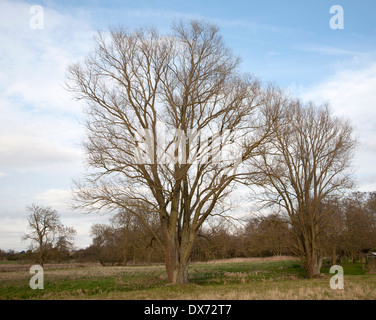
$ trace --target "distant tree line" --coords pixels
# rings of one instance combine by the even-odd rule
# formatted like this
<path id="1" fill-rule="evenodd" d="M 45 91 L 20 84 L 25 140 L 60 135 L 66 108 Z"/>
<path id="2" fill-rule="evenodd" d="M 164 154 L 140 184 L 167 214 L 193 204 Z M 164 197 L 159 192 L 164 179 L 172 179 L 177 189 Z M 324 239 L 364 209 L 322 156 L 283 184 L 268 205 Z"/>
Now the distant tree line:
<path id="1" fill-rule="evenodd" d="M 43 250 L 43 262 L 99 262 L 103 265 L 127 265 L 163 263 L 165 258 L 163 248 L 155 239 L 153 235 L 161 232 L 158 222 L 150 219 L 151 215 L 140 210 L 140 217 L 148 218 L 149 229 L 131 213 L 123 211 L 113 216 L 107 224 L 94 224 L 91 228 L 92 244 L 85 249 L 74 249 L 74 243 L 71 238 L 67 241 L 67 234 L 53 243 L 51 241 Z M 226 259 L 240 257 L 262 257 L 278 255 L 296 255 L 294 248 L 296 239 L 288 217 L 280 213 L 273 213 L 266 215 L 251 215 L 244 224 L 235 228 L 231 225 L 223 223 L 215 226 L 207 226 L 200 230 L 191 257 L 191 261 L 208 261 L 218 259 Z M 322 233 L 320 246 L 323 251 L 323 256 L 333 265 L 344 259 L 355 262 L 362 258 L 365 253 L 376 250 L 376 192 L 355 192 L 345 197 L 332 199 L 322 204 L 326 219 L 320 229 Z M 0 260 L 17 261 L 31 261 L 40 262 L 40 252 L 39 247 L 34 245 L 28 251 L 0 250 Z M 43 207 L 34 205 L 29 207 L 29 212 L 33 213 Z M 44 212 L 55 213 L 51 208 L 44 208 Z"/>
<path id="2" fill-rule="evenodd" d="M 280 213 L 274 213 L 267 215 L 251 216 L 244 225 L 234 229 L 224 224 L 219 226 L 202 228 L 199 233 L 192 254 L 192 261 L 207 261 L 215 259 L 225 259 L 239 257 L 260 257 L 278 255 L 296 255 L 294 250 L 296 239 L 293 233 L 294 231 L 287 216 Z M 323 256 L 330 260 L 330 263 L 335 264 L 341 259 L 356 261 L 361 258 L 363 254 L 376 249 L 376 192 L 355 192 L 343 198 L 335 198 L 322 204 L 322 211 L 325 211 L 326 218 L 320 229 L 322 233 L 320 246 L 323 251 Z M 91 231 L 93 239 L 91 246 L 76 253 L 82 261 L 96 260 L 104 264 L 129 264 L 163 262 L 164 258 L 163 248 L 158 245 L 150 231 L 131 214 L 120 213 L 113 218 L 110 224 L 93 224 Z M 160 232 L 157 222 L 150 221 L 156 233 Z"/>

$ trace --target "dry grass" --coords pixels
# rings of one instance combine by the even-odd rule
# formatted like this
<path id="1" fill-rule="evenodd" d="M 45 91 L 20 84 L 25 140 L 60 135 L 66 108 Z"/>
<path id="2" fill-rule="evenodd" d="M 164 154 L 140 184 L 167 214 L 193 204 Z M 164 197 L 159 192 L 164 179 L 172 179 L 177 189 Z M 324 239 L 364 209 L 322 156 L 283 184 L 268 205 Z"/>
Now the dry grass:
<path id="1" fill-rule="evenodd" d="M 44 270 L 57 269 L 71 269 L 84 268 L 101 267 L 100 263 L 64 263 L 58 264 L 54 263 L 56 264 L 45 264 L 44 266 Z M 23 264 L 0 264 L 0 273 L 18 271 L 29 271 L 31 266 L 35 264 L 25 263 Z"/>
<path id="2" fill-rule="evenodd" d="M 227 290 L 202 293 L 198 292 L 194 294 L 184 296 L 184 299 L 215 300 L 301 300 L 376 300 L 376 287 L 375 283 L 358 283 L 352 280 L 348 280 L 344 290 L 334 290 L 329 287 L 329 281 L 320 283 L 320 285 L 309 283 L 310 280 L 305 282 L 299 282 L 295 284 L 291 283 L 289 285 L 274 283 L 272 285 L 243 288 L 240 287 Z"/>
<path id="3" fill-rule="evenodd" d="M 298 261 L 300 260 L 296 257 L 288 256 L 274 256 L 270 257 L 263 257 L 243 258 L 222 259 L 212 260 L 204 263 L 207 264 L 227 264 L 240 263 L 265 262 L 286 261 Z M 196 263 L 200 264 L 203 262 L 198 262 Z"/>
<path id="4" fill-rule="evenodd" d="M 206 263 L 193 263 L 190 270 L 190 283 L 186 286 L 168 285 L 164 265 L 119 267 L 104 267 L 94 264 L 81 265 L 74 268 L 53 268 L 49 265 L 45 270 L 45 289 L 38 291 L 31 290 L 28 285 L 31 276 L 24 265 L 21 271 L 14 265 L 5 272 L 0 272 L 0 299 L 111 299 L 166 300 L 170 299 L 195 300 L 287 300 L 335 300 L 339 299 L 354 300 L 376 299 L 376 275 L 368 274 L 345 274 L 345 290 L 331 290 L 329 283 L 331 275 L 327 274 L 317 279 L 306 279 L 297 259 L 289 257 L 262 258 L 219 260 Z"/>
<path id="5" fill-rule="evenodd" d="M 272 281 L 265 284 L 260 283 L 253 285 L 247 284 L 231 285 L 227 285 L 212 287 L 207 287 L 191 284 L 181 290 L 175 288 L 177 287 L 165 288 L 151 292 L 131 292 L 107 295 L 106 299 L 117 299 L 156 300 L 160 299 L 171 300 L 376 300 L 376 286 L 375 279 L 369 282 L 359 282 L 350 275 L 346 282 L 344 290 L 334 290 L 329 287 L 329 279 L 319 282 L 315 280 L 296 281 L 292 280 L 281 282 Z"/>

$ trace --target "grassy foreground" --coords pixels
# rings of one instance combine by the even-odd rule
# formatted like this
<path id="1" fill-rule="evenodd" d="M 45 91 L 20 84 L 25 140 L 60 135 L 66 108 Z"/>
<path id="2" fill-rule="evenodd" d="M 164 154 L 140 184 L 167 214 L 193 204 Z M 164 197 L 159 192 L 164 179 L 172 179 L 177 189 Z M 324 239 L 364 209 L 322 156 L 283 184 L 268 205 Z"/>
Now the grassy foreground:
<path id="1" fill-rule="evenodd" d="M 27 267 L 7 266 L 9 268 L 0 268 L 0 299 L 123 299 L 127 300 L 136 299 L 150 299 L 154 300 L 177 299 L 245 300 L 260 299 L 272 300 L 287 299 L 332 299 L 363 299 L 376 299 L 376 275 L 366 273 L 362 268 L 361 264 L 342 264 L 344 271 L 344 290 L 334 290 L 330 288 L 329 281 L 333 275 L 329 273 L 329 268 L 322 268 L 323 277 L 315 279 L 307 279 L 306 274 L 299 260 L 288 257 L 275 257 L 271 258 L 259 258 L 237 259 L 191 264 L 189 273 L 191 282 L 186 286 L 168 285 L 164 266 L 105 267 L 94 265 L 79 265 L 68 268 L 57 268 L 57 266 L 47 266 L 44 271 L 44 289 L 32 290 L 29 285 L 29 281 L 32 276 Z"/>

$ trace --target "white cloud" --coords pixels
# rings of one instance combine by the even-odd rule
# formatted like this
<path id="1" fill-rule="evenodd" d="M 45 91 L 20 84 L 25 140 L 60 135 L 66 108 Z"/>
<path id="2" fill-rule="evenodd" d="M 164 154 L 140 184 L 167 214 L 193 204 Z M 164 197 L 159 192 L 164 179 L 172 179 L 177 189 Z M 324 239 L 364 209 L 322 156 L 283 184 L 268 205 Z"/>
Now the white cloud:
<path id="1" fill-rule="evenodd" d="M 69 206 L 71 202 L 71 192 L 70 190 L 62 189 L 49 189 L 40 194 L 35 197 L 39 202 L 42 202 L 49 206 L 52 206 L 54 209 L 59 210 L 66 210 Z"/>
<path id="2" fill-rule="evenodd" d="M 1 71 L 0 83 L 5 95 L 15 97 L 20 100 L 38 110 L 57 110 L 65 112 L 77 112 L 76 105 L 72 103 L 70 96 L 63 88 L 66 67 L 71 63 L 86 54 L 90 47 L 93 33 L 88 22 L 83 21 L 75 15 L 81 12 L 59 12 L 47 7 L 43 7 L 45 21 L 43 30 L 35 30 L 29 27 L 29 21 L 32 16 L 29 12 L 31 5 L 23 2 L 5 1 L 0 3 L 1 21 L 1 27 L 0 40 L 2 44 L 0 65 Z"/>
<path id="3" fill-rule="evenodd" d="M 350 119 L 355 128 L 355 134 L 358 138 L 359 144 L 355 152 L 354 166 L 358 177 L 358 186 L 361 190 L 370 191 L 376 190 L 376 180 L 369 177 L 376 177 L 376 169 L 375 165 L 376 157 L 376 92 L 375 88 L 376 80 L 376 63 L 372 63 L 360 68 L 350 68 L 339 70 L 329 78 L 323 82 L 312 87 L 299 89 L 300 97 L 304 100 L 311 100 L 317 103 L 329 102 L 332 107 L 333 111 L 336 115 L 345 117 Z"/>
<path id="4" fill-rule="evenodd" d="M 3 100 L 0 122 L 0 165 L 4 168 L 20 171 L 39 169 L 48 165 L 65 164 L 70 163 L 77 166 L 81 161 L 81 149 L 80 145 L 83 135 L 83 129 L 75 118 L 70 116 L 60 116 L 57 114 L 35 113 L 16 103 L 12 107 L 11 102 L 1 98 L 0 101 Z"/>
<path id="5" fill-rule="evenodd" d="M 0 126 L 0 165 L 17 171 L 22 170 L 37 170 L 47 165 L 54 164 L 70 163 L 76 165 L 80 159 L 80 149 L 79 144 L 82 139 L 82 129 L 77 120 L 81 115 L 81 105 L 73 101 L 71 94 L 63 88 L 67 66 L 82 58 L 91 48 L 93 31 L 88 20 L 81 19 L 83 12 L 78 9 L 71 11 L 58 11 L 47 6 L 43 6 L 45 23 L 43 30 L 35 30 L 30 27 L 29 22 L 31 17 L 30 10 L 32 4 L 18 1 L 0 1 L 0 40 L 2 44 L 0 50 L 0 107 L 1 111 Z"/>
<path id="6" fill-rule="evenodd" d="M 19 251 L 23 250 L 27 250 L 29 243 L 22 241 L 22 237 L 27 231 L 27 219 L 17 218 L 11 218 L 7 217 L 3 218 L 0 217 L 0 249 L 5 250 L 13 249 L 14 250 Z"/>
<path id="7" fill-rule="evenodd" d="M 0 165 L 4 167 L 16 167 L 20 169 L 26 167 L 34 169 L 42 168 L 47 165 L 65 162 L 76 162 L 80 159 L 81 155 L 78 150 L 71 148 L 64 148 L 58 145 L 57 145 L 45 138 L 41 139 L 42 138 L 31 137 L 14 134 L 10 136 L 4 135 L 0 136 L 0 152 L 2 155 L 0 158 Z"/>
<path id="8" fill-rule="evenodd" d="M 0 141 L 0 248 L 10 248 L 18 250 L 27 246 L 20 241 L 20 235 L 25 232 L 26 220 L 25 205 L 38 201 L 46 205 L 51 204 L 66 214 L 66 203 L 68 199 L 67 192 L 58 188 L 67 188 L 70 182 L 81 169 L 81 150 L 80 143 L 83 137 L 83 128 L 79 123 L 82 105 L 72 100 L 72 95 L 63 88 L 67 66 L 80 60 L 92 49 L 94 32 L 87 14 L 81 9 L 61 9 L 55 4 L 55 9 L 47 4 L 43 5 L 45 22 L 42 31 L 30 28 L 30 7 L 34 4 L 21 1 L 0 0 L 0 7 Z"/>

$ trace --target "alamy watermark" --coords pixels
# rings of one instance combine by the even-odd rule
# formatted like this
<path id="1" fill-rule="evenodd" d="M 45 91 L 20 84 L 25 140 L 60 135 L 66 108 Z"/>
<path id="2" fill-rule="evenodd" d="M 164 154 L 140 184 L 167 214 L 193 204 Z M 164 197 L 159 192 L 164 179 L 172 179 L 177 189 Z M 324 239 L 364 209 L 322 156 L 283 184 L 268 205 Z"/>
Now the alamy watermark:
<path id="1" fill-rule="evenodd" d="M 344 10 L 342 6 L 338 5 L 332 5 L 329 11 L 330 14 L 334 14 L 331 18 L 329 24 L 331 29 L 335 30 L 338 29 L 344 29 Z"/>
<path id="2" fill-rule="evenodd" d="M 30 269 L 30 274 L 34 274 L 31 278 L 29 282 L 30 288 L 34 290 L 37 289 L 44 289 L 44 271 L 42 266 L 38 265 L 33 265 Z"/>
<path id="3" fill-rule="evenodd" d="M 344 274 L 343 267 L 342 267 L 338 265 L 333 265 L 330 269 L 330 271 L 328 271 L 332 274 L 335 273 L 335 274 L 330 280 L 330 285 L 331 289 L 336 290 L 341 289 L 339 290 L 343 290 L 344 288 Z"/>
<path id="4" fill-rule="evenodd" d="M 42 6 L 38 5 L 34 5 L 32 6 L 31 6 L 29 11 L 31 15 L 29 22 L 29 24 L 30 28 L 35 30 L 38 29 L 44 29 L 44 11 Z"/>
<path id="5" fill-rule="evenodd" d="M 206 130 L 193 130 L 187 132 L 174 128 L 169 130 L 163 122 L 158 122 L 156 126 L 157 130 L 146 129 L 140 128 L 131 138 L 131 144 L 135 146 L 133 153 L 133 162 L 136 164 L 173 164 L 177 163 L 184 164 L 200 164 L 209 162 L 212 164 L 220 164 L 226 162 L 231 163 L 234 170 L 242 161 L 242 156 L 244 152 L 243 140 L 248 134 L 240 130 L 225 130 L 217 132 Z"/>

